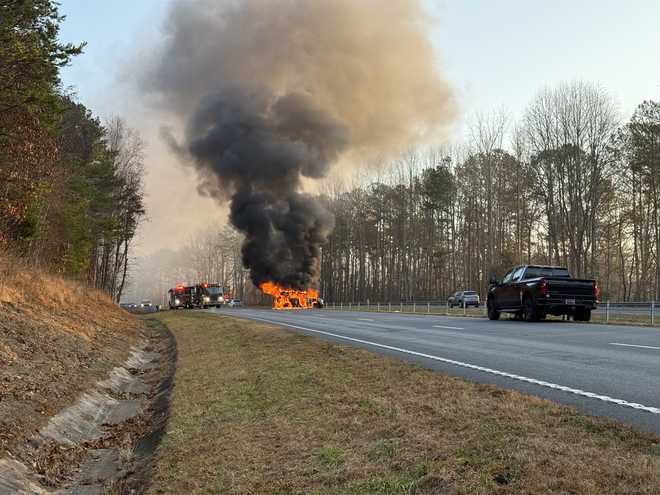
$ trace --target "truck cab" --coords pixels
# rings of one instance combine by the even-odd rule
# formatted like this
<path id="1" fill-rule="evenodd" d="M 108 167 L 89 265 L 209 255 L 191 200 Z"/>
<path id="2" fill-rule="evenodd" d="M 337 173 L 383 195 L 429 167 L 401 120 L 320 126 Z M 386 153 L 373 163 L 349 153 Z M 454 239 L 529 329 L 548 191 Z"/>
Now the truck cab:
<path id="1" fill-rule="evenodd" d="M 224 288 L 218 284 L 202 283 L 197 288 L 197 298 L 198 296 L 197 306 L 200 306 L 204 308 L 213 307 L 219 307 L 225 304 L 226 301 Z"/>

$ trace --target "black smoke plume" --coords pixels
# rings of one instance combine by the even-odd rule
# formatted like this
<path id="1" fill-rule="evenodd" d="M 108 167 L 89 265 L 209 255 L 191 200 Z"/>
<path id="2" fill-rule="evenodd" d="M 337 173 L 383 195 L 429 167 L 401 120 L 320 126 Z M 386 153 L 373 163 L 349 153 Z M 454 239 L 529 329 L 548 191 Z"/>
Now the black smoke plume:
<path id="1" fill-rule="evenodd" d="M 266 281 L 273 281 L 292 288 L 303 289 L 315 284 L 318 277 L 320 250 L 334 224 L 333 219 L 313 197 L 299 192 L 301 177 L 320 178 L 326 174 L 330 165 L 348 145 L 348 135 L 343 126 L 316 107 L 308 97 L 294 93 L 276 97 L 263 90 L 240 88 L 227 88 L 214 96 L 206 99 L 191 119 L 186 134 L 187 151 L 201 168 L 217 178 L 223 191 L 232 191 L 230 222 L 247 236 L 243 248 L 244 265 L 250 269 L 252 281 L 257 285 Z"/>
<path id="2" fill-rule="evenodd" d="M 338 161 L 355 162 L 377 152 L 381 157 L 429 137 L 454 116 L 449 89 L 436 72 L 433 51 L 425 34 L 426 20 L 416 0 L 250 0 L 180 0 L 173 2 L 165 29 L 165 41 L 151 57 L 142 78 L 143 88 L 178 117 L 184 128 L 182 141 L 169 137 L 175 148 L 197 166 L 201 180 L 200 190 L 223 201 L 230 199 L 230 222 L 244 234 L 243 261 L 256 285 L 269 280 L 291 288 L 305 289 L 318 283 L 320 251 L 333 227 L 333 218 L 312 195 L 303 193 L 303 178 L 322 179 Z"/>

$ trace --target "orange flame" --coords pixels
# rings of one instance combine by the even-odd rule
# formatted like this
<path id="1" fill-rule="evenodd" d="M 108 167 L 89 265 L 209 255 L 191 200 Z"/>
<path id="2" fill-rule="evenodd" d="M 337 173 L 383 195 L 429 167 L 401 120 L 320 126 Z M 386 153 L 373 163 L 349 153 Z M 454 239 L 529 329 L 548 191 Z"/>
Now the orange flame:
<path id="1" fill-rule="evenodd" d="M 272 282 L 263 282 L 259 287 L 261 291 L 273 297 L 272 309 L 308 309 L 313 307 L 318 298 L 318 291 L 314 289 L 309 289 L 302 291 L 287 288 L 276 284 Z"/>

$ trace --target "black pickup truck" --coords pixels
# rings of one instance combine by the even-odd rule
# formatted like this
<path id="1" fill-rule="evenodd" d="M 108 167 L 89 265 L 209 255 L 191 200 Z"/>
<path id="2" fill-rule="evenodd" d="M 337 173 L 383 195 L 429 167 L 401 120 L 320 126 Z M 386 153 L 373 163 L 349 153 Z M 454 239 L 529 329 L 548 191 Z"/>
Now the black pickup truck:
<path id="1" fill-rule="evenodd" d="M 492 277 L 487 298 L 488 318 L 496 321 L 502 312 L 514 314 L 518 318 L 523 318 L 528 321 L 538 321 L 548 315 L 567 315 L 577 321 L 590 321 L 591 311 L 596 308 L 599 297 L 599 289 L 595 280 L 572 278 L 566 268 L 550 266 L 523 265 L 514 268 L 507 273 L 500 282 Z"/>

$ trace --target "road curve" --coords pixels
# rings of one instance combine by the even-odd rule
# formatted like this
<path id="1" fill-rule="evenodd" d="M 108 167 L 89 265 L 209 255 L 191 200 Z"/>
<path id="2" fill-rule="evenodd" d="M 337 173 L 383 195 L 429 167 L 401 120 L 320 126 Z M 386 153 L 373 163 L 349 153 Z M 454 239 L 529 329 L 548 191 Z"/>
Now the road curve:
<path id="1" fill-rule="evenodd" d="M 488 383 L 534 395 L 572 406 L 586 413 L 613 418 L 638 428 L 660 434 L 660 330 L 642 327 L 584 324 L 557 321 L 533 323 L 510 320 L 490 321 L 478 318 L 320 310 L 298 311 L 277 311 L 257 309 L 230 309 L 209 311 L 280 325 L 294 331 L 392 356 L 436 370 L 482 383 Z"/>

